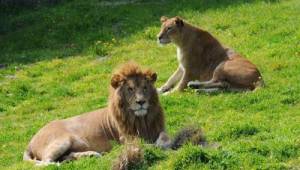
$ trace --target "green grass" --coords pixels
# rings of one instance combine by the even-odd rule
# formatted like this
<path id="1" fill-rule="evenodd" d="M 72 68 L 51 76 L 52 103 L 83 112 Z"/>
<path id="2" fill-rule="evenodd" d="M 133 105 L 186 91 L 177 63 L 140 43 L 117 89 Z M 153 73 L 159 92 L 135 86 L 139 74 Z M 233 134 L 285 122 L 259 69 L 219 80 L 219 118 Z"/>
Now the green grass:
<path id="1" fill-rule="evenodd" d="M 40 7 L 34 10 L 24 9 L 10 13 L 1 13 L 0 30 L 0 63 L 7 67 L 0 69 L 0 169 L 35 169 L 34 165 L 22 161 L 22 154 L 31 137 L 48 122 L 55 119 L 61 119 L 106 106 L 110 76 L 114 67 L 129 60 L 134 60 L 146 67 L 150 67 L 158 73 L 157 87 L 162 85 L 175 69 L 177 64 L 175 47 L 171 45 L 160 47 L 156 42 L 156 36 L 160 28 L 160 15 L 172 16 L 179 15 L 196 25 L 208 30 L 223 43 L 234 48 L 258 66 L 268 86 L 255 92 L 239 93 L 223 93 L 212 95 L 197 95 L 191 92 L 160 97 L 166 116 L 167 130 L 172 135 L 184 126 L 194 124 L 203 128 L 209 141 L 217 142 L 221 145 L 220 149 L 202 149 L 188 144 L 178 151 L 163 151 L 150 147 L 145 148 L 145 156 L 148 162 L 141 168 L 158 169 L 300 169 L 300 41 L 300 1 L 296 0 L 269 1 L 249 0 L 222 1 L 190 0 L 139 1 L 135 3 L 115 6 L 103 6 L 102 2 L 97 0 L 75 0 L 62 3 L 49 7 Z M 100 158 L 88 158 L 61 165 L 60 169 L 109 169 L 123 147 L 117 145 L 111 152 Z M 59 169 L 54 166 L 50 166 L 45 169 Z"/>

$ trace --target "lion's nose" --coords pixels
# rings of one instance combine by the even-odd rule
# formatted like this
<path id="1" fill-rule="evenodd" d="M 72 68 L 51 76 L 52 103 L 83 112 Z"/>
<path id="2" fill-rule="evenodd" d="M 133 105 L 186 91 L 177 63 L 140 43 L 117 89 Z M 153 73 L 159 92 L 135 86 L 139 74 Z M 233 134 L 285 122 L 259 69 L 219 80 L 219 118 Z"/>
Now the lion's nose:
<path id="1" fill-rule="evenodd" d="M 145 102 L 145 100 L 139 100 L 135 102 L 138 104 L 143 105 Z"/>
<path id="2" fill-rule="evenodd" d="M 162 35 L 158 36 L 158 39 L 161 40 L 162 39 Z"/>

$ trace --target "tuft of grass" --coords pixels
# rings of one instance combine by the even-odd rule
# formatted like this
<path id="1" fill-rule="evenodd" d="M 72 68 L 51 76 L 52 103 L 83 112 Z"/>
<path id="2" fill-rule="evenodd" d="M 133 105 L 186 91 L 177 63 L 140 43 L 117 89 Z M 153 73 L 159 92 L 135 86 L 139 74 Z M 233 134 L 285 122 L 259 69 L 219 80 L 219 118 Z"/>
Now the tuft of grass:
<path id="1" fill-rule="evenodd" d="M 166 159 L 166 153 L 165 153 L 161 150 L 157 148 L 149 147 L 148 147 L 144 150 L 144 154 L 145 164 L 149 167 L 151 166 L 159 161 Z"/>
<path id="2" fill-rule="evenodd" d="M 190 166 L 196 163 L 208 163 L 211 158 L 210 159 L 209 155 L 198 147 L 191 147 L 191 146 L 183 149 L 178 155 L 177 159 L 174 160 L 174 165 L 173 165 L 175 170 L 186 169 Z"/>

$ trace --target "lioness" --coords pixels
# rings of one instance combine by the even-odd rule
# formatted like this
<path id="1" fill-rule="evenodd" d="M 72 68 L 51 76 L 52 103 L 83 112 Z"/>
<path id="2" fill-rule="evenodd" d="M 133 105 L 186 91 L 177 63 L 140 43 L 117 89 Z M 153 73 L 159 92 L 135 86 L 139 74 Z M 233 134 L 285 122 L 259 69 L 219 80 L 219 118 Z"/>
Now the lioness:
<path id="1" fill-rule="evenodd" d="M 140 137 L 153 144 L 157 139 L 160 146 L 164 145 L 163 141 L 167 141 L 166 137 L 165 128 L 164 116 L 154 84 L 157 77 L 156 73 L 149 70 L 141 70 L 139 66 L 133 63 L 128 63 L 115 72 L 112 77 L 111 82 L 110 93 L 108 107 L 104 108 L 77 116 L 61 120 L 52 121 L 41 129 L 32 139 L 29 144 L 27 149 L 24 154 L 24 160 L 29 160 L 41 165 L 46 165 L 66 160 L 70 160 L 79 158 L 83 156 L 92 156 L 90 155 L 100 156 L 100 153 L 111 150 L 111 139 L 119 142 L 127 136 L 135 136 Z"/>
<path id="2" fill-rule="evenodd" d="M 177 69 L 164 85 L 158 89 L 158 93 L 164 93 L 170 91 L 176 84 L 179 81 L 178 85 L 173 90 L 183 91 L 187 86 L 199 89 L 198 91 L 210 92 L 223 89 L 234 90 L 252 90 L 259 86 L 263 85 L 262 77 L 257 67 L 248 60 L 244 58 L 239 54 L 228 48 L 223 47 L 218 40 L 209 33 L 203 30 L 189 24 L 178 17 L 168 18 L 164 16 L 160 19 L 162 24 L 160 33 L 158 35 L 158 40 L 160 44 L 167 44 L 173 42 L 177 47 L 177 58 L 179 62 L 179 65 Z"/>

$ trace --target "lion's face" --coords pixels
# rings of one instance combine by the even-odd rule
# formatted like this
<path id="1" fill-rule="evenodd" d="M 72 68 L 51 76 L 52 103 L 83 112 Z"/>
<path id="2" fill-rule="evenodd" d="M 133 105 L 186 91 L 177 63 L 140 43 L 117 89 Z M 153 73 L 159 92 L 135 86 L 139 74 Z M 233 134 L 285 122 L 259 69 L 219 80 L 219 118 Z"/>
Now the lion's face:
<path id="1" fill-rule="evenodd" d="M 150 85 L 148 80 L 135 77 L 136 78 L 128 78 L 124 84 L 121 88 L 121 92 L 122 92 L 125 99 L 129 105 L 129 108 L 133 111 L 136 116 L 142 116 L 146 115 L 149 107 L 149 102 L 153 88 L 151 84 Z"/>
<path id="2" fill-rule="evenodd" d="M 156 73 L 149 72 L 147 73 L 142 73 L 139 75 L 132 76 L 128 77 L 124 77 L 120 75 L 114 75 L 112 79 L 112 85 L 115 89 L 115 93 L 117 93 L 121 99 L 124 104 L 128 107 L 127 109 L 136 116 L 144 116 L 148 113 L 152 98 L 156 92 L 156 90 L 154 86 L 154 82 L 156 81 Z"/>
<path id="3" fill-rule="evenodd" d="M 178 38 L 179 34 L 180 36 L 181 28 L 182 28 L 184 24 L 182 20 L 178 17 L 176 17 L 168 19 L 167 17 L 163 16 L 162 16 L 160 20 L 161 20 L 162 25 L 161 26 L 161 30 L 159 34 L 157 35 L 158 41 L 161 44 L 167 44 L 173 41 Z"/>

